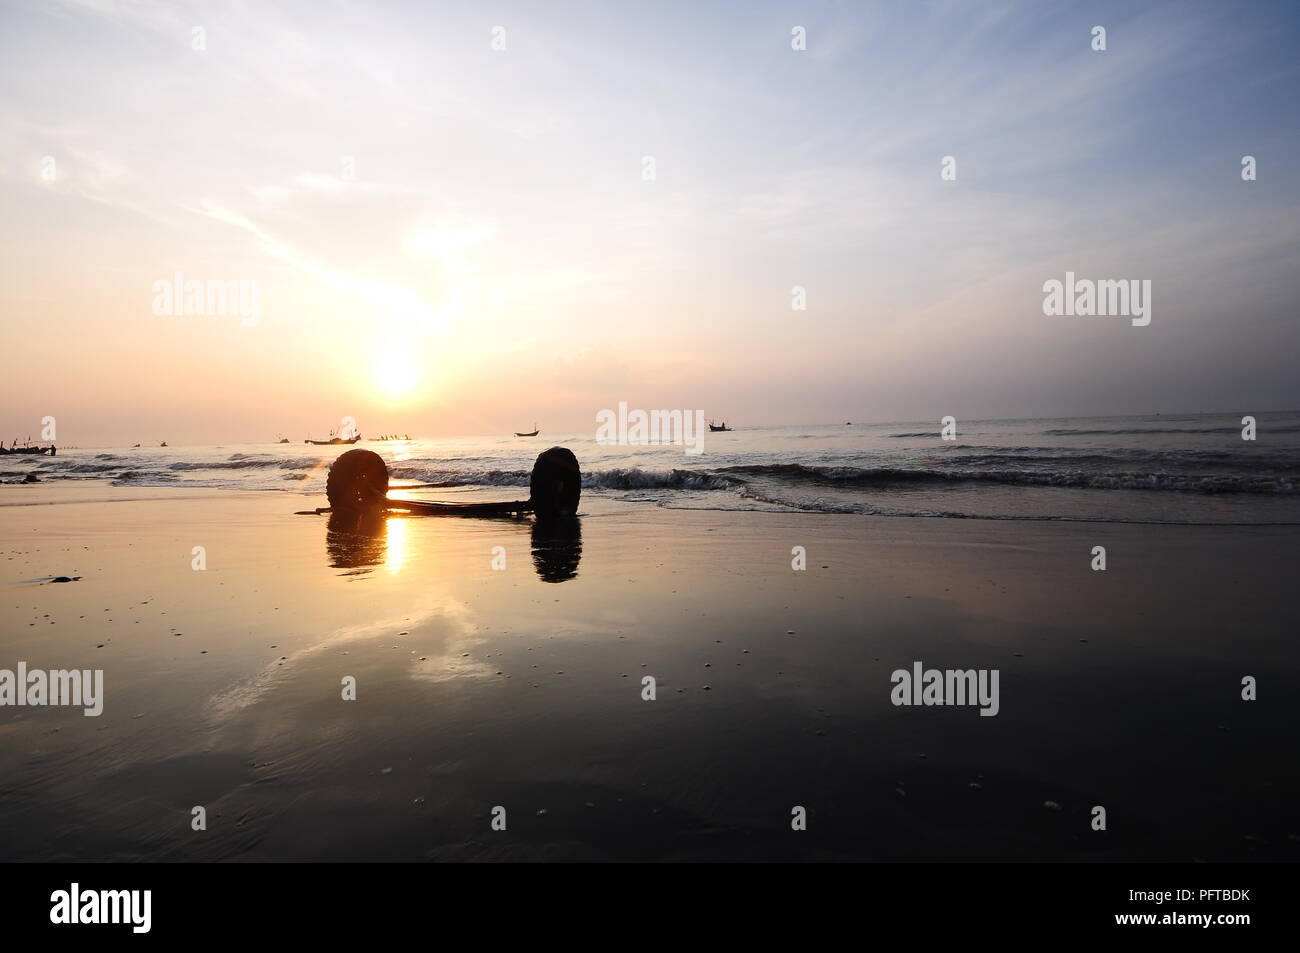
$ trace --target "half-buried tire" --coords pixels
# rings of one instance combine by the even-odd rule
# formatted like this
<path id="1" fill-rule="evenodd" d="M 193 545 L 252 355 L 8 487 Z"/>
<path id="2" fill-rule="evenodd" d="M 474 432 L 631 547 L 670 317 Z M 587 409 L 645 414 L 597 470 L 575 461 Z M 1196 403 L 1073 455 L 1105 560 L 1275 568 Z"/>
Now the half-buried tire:
<path id="1" fill-rule="evenodd" d="M 444 515 L 483 515 L 531 509 L 539 519 L 569 519 L 576 515 L 581 493 L 581 472 L 575 455 L 568 448 L 554 447 L 540 453 L 530 475 L 530 498 L 527 504 L 446 504 L 409 501 L 407 507 L 417 512 L 436 513 Z M 402 503 L 388 500 L 389 476 L 386 464 L 378 454 L 370 450 L 354 449 L 341 454 L 333 463 L 328 473 L 326 489 L 331 509 L 341 513 L 365 513 L 379 511 L 392 504 L 402 509 Z"/>
<path id="2" fill-rule="evenodd" d="M 382 458 L 375 452 L 363 449 L 353 449 L 342 454 L 331 465 L 327 478 L 326 491 L 331 508 L 336 511 L 363 513 L 380 509 L 386 505 L 389 480 L 387 467 Z"/>
<path id="3" fill-rule="evenodd" d="M 539 519 L 558 518 L 568 518 L 576 515 L 581 492 L 581 474 L 577 459 L 571 450 L 561 447 L 553 447 L 539 454 L 532 470 L 530 480 L 530 504 Z"/>

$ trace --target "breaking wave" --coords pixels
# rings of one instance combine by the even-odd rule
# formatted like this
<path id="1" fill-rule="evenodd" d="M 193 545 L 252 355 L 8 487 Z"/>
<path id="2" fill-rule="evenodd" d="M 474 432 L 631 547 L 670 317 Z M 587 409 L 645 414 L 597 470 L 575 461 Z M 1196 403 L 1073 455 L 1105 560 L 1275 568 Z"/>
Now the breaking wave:
<path id="1" fill-rule="evenodd" d="M 687 469 L 645 470 L 638 468 L 616 468 L 584 472 L 582 480 L 584 489 L 630 490 L 635 489 L 673 489 L 714 490 L 727 489 L 735 485 L 737 481 L 715 473 Z M 397 480 L 414 481 L 431 488 L 466 486 L 512 486 L 525 487 L 529 485 L 530 470 L 483 470 L 467 471 L 454 469 L 395 466 L 390 469 L 390 476 Z"/>
<path id="2" fill-rule="evenodd" d="M 1097 489 L 1156 490 L 1199 493 L 1295 493 L 1300 475 L 1283 476 L 1228 474 L 1199 474 L 1156 472 L 1114 472 L 1100 473 L 1077 470 L 973 469 L 969 468 L 921 469 L 890 467 L 865 468 L 780 464 L 727 467 L 718 472 L 793 482 L 885 487 L 896 485 L 975 483 L 984 482 L 1014 485 L 1071 487 Z"/>

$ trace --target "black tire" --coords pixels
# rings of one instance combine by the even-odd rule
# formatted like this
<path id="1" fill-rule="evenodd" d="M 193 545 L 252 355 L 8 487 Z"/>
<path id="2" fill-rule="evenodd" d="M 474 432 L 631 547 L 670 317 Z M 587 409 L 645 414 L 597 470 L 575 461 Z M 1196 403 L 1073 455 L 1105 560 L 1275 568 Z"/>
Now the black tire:
<path id="1" fill-rule="evenodd" d="M 553 447 L 539 454 L 530 476 L 530 502 L 538 519 L 569 518 L 576 515 L 581 493 L 581 474 L 578 462 L 572 451 L 562 447 Z"/>
<path id="2" fill-rule="evenodd" d="M 328 473 L 326 491 L 331 508 L 338 511 L 363 513 L 379 509 L 386 505 L 389 480 L 388 470 L 382 458 L 372 450 L 354 449 L 341 454 L 333 463 Z"/>

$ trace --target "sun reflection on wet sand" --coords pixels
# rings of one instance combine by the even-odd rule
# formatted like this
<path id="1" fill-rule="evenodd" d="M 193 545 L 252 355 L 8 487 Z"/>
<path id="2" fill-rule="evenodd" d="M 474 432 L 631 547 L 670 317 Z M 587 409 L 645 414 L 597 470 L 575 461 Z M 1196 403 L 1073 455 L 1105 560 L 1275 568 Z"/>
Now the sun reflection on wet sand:
<path id="1" fill-rule="evenodd" d="M 386 520 L 387 540 L 387 553 L 385 565 L 390 574 L 397 574 L 402 570 L 406 563 L 409 553 L 410 540 L 408 534 L 408 528 L 406 520 L 401 517 L 390 517 Z"/>

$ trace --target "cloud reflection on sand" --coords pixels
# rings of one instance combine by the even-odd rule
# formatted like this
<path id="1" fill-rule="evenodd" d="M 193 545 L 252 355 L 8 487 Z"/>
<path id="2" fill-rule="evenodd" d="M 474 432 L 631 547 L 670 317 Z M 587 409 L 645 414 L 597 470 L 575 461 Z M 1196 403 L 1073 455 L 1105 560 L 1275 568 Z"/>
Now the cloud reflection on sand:
<path id="1" fill-rule="evenodd" d="M 439 682 L 456 678 L 493 676 L 496 670 L 488 664 L 464 656 L 486 641 L 471 618 L 473 613 L 463 602 L 442 596 L 428 598 L 424 608 L 402 616 L 340 628 L 321 641 L 268 664 L 256 673 L 213 695 L 204 705 L 208 719 L 216 724 L 228 721 L 262 700 L 271 692 L 287 683 L 300 672 L 302 664 L 345 645 L 401 638 L 425 646 L 414 651 L 412 680 L 426 682 Z M 436 631 L 437 642 L 431 647 L 422 641 L 431 631 Z M 323 686 L 322 691 L 339 691 L 339 685 Z M 401 636 L 402 631 L 412 635 Z"/>

